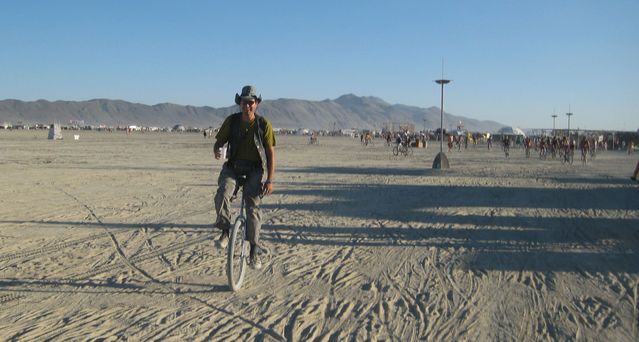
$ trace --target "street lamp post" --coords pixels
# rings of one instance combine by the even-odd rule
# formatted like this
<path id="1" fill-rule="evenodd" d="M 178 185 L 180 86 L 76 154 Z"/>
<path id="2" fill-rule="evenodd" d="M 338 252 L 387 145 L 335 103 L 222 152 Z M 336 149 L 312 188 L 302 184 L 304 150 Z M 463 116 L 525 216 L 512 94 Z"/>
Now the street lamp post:
<path id="1" fill-rule="evenodd" d="M 555 114 L 552 115 L 553 119 L 553 136 L 556 136 L 555 125 L 555 120 L 557 117 L 557 115 Z"/>
<path id="2" fill-rule="evenodd" d="M 570 142 L 570 118 L 573 114 L 572 112 L 569 112 L 565 114 L 568 116 L 568 138 Z"/>
<path id="3" fill-rule="evenodd" d="M 441 94 L 440 117 L 440 151 L 435 158 L 432 168 L 435 169 L 445 169 L 449 168 L 449 163 L 447 158 L 443 150 L 443 140 L 444 136 L 443 129 L 443 107 L 444 89 L 444 85 L 450 83 L 450 80 L 444 79 L 440 79 L 435 81 L 436 83 L 441 85 Z"/>

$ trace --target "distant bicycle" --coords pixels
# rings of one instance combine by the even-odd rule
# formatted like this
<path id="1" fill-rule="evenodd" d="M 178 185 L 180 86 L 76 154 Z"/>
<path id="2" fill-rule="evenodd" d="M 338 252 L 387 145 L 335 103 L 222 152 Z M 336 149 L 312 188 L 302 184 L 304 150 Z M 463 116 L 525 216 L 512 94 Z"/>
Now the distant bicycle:
<path id="1" fill-rule="evenodd" d="M 405 157 L 413 154 L 413 150 L 412 147 L 406 145 L 408 144 L 400 143 L 400 144 L 396 144 L 393 148 L 393 155 L 396 156 L 400 155 L 400 154 Z"/>
<path id="2" fill-rule="evenodd" d="M 562 164 L 568 164 L 573 165 L 574 151 L 567 147 L 563 153 Z"/>
<path id="3" fill-rule="evenodd" d="M 510 154 L 510 150 L 511 140 L 507 137 L 503 139 L 502 143 L 502 147 L 506 158 L 508 159 Z"/>
<path id="4" fill-rule="evenodd" d="M 539 151 L 539 159 L 541 160 L 545 160 L 547 159 L 548 151 L 545 147 L 541 147 Z"/>
<path id="5" fill-rule="evenodd" d="M 582 165 L 586 165 L 587 164 L 588 152 L 586 149 L 582 149 L 581 151 L 581 155 L 580 159 L 582 163 Z"/>

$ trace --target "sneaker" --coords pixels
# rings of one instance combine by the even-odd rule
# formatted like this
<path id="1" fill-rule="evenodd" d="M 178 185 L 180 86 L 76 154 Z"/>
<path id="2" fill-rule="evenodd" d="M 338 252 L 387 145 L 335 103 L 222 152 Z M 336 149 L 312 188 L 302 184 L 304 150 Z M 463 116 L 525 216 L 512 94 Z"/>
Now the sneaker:
<path id="1" fill-rule="evenodd" d="M 262 263 L 260 258 L 256 255 L 255 255 L 249 259 L 249 264 L 252 269 L 259 270 L 262 268 Z"/>
<path id="2" fill-rule="evenodd" d="M 226 248 L 228 244 L 229 238 L 229 231 L 227 230 L 223 230 L 218 240 L 218 243 L 221 248 Z"/>
<path id="3" fill-rule="evenodd" d="M 253 269 L 258 270 L 262 268 L 262 263 L 258 253 L 256 251 L 257 248 L 254 248 L 254 246 L 251 246 L 251 249 L 249 259 L 249 266 Z"/>

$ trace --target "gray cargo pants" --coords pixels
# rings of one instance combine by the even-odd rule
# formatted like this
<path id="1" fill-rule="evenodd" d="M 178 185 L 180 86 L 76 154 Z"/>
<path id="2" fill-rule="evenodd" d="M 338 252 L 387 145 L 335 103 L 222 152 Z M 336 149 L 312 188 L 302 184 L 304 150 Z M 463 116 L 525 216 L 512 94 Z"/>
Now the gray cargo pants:
<path id="1" fill-rule="evenodd" d="M 248 174 L 247 180 L 242 190 L 245 200 L 245 205 L 247 217 L 247 231 L 249 242 L 253 245 L 258 245 L 261 226 L 261 212 L 259 206 L 261 202 L 259 195 L 261 191 L 261 182 L 264 171 L 260 168 L 256 168 Z M 217 214 L 216 227 L 222 229 L 230 229 L 232 224 L 231 220 L 232 216 L 231 209 L 230 200 L 236 185 L 236 176 L 232 168 L 225 162 L 219 176 L 218 181 L 218 189 L 214 199 Z"/>

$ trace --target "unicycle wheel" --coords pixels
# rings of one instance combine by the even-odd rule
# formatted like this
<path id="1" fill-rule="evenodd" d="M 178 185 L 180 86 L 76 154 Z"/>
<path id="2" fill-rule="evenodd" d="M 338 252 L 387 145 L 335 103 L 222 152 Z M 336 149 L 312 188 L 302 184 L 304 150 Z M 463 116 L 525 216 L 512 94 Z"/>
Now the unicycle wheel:
<path id="1" fill-rule="evenodd" d="M 248 250 L 249 243 L 245 240 L 246 232 L 246 221 L 243 219 L 237 219 L 231 232 L 229 241 L 227 257 L 227 273 L 229 285 L 233 291 L 237 291 L 241 288 L 244 278 L 246 270 L 248 255 L 249 257 Z"/>

